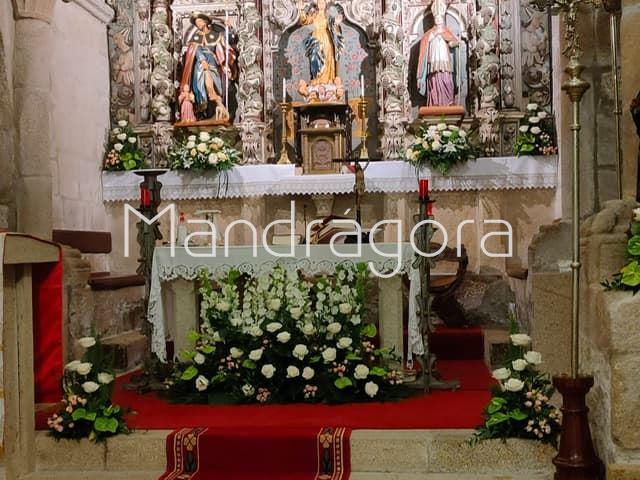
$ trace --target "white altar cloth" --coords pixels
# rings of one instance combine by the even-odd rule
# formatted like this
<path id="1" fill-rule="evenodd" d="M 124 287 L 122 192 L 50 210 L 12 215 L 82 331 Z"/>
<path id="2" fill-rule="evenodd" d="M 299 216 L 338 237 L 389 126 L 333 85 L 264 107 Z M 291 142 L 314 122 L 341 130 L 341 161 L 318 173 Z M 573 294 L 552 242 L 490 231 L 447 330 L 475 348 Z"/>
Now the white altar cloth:
<path id="1" fill-rule="evenodd" d="M 272 195 L 300 195 L 345 194 L 353 191 L 354 174 L 296 175 L 294 165 L 265 164 L 238 166 L 228 172 L 228 186 L 220 185 L 219 177 L 211 173 L 180 171 L 170 171 L 158 178 L 163 183 L 162 196 L 164 200 L 191 200 L 207 198 L 233 198 Z M 548 189 L 557 187 L 557 156 L 521 156 L 480 158 L 456 167 L 446 176 L 427 168 L 422 170 L 421 177 L 430 179 L 432 191 L 459 191 L 517 189 Z M 417 191 L 417 178 L 415 168 L 403 161 L 371 162 L 365 173 L 366 191 L 372 193 L 404 193 Z M 139 199 L 139 184 L 142 178 L 131 172 L 102 172 L 103 198 L 104 202 L 133 201 Z"/>
<path id="2" fill-rule="evenodd" d="M 295 246 L 295 256 L 286 258 L 273 256 L 262 246 L 257 246 L 257 256 L 253 257 L 253 246 L 230 246 L 226 257 L 223 247 L 218 247 L 215 258 L 196 257 L 189 255 L 186 249 L 176 247 L 175 256 L 171 256 L 171 247 L 157 247 L 154 252 L 148 311 L 148 320 L 152 325 L 152 350 L 162 362 L 166 361 L 166 329 L 162 290 L 162 283 L 180 279 L 192 282 L 203 272 L 207 272 L 212 279 L 221 276 L 233 269 L 252 275 L 259 275 L 269 272 L 277 265 L 281 265 L 286 269 L 295 271 L 300 270 L 309 275 L 334 274 L 336 265 L 362 263 L 373 264 L 377 271 L 388 273 L 393 272 L 398 264 L 398 258 L 392 258 L 379 254 L 368 244 L 363 244 L 361 254 L 358 258 L 336 257 L 332 252 L 329 245 L 310 245 L 308 257 L 305 245 Z M 400 245 L 399 273 L 405 274 L 410 272 L 413 259 L 413 251 L 409 243 Z M 397 255 L 399 245 L 390 243 L 380 243 L 375 245 L 381 253 L 388 255 Z M 357 254 L 356 245 L 336 245 L 335 250 L 341 254 Z M 192 247 L 191 251 L 197 254 L 211 254 L 211 247 Z M 274 251 L 281 253 L 289 253 L 289 246 L 268 246 Z M 385 295 L 402 295 L 401 291 L 385 291 Z M 187 316 L 190 312 L 182 311 L 181 314 Z M 401 320 L 399 326 L 401 332 L 402 326 Z M 186 335 L 186 331 L 178 334 Z M 187 321 L 197 321 L 195 318 Z M 402 315 L 400 308 L 400 320 Z"/>

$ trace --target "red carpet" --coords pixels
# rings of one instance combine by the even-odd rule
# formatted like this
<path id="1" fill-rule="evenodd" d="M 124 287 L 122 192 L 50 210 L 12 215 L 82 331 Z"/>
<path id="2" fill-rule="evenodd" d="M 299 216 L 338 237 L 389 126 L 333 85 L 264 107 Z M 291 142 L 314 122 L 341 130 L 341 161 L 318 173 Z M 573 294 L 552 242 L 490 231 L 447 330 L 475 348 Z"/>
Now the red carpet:
<path id="1" fill-rule="evenodd" d="M 484 356 L 484 338 L 482 330 L 478 327 L 460 328 L 453 328 L 442 326 L 438 326 L 430 336 L 430 342 L 431 350 L 439 360 L 463 360 L 482 359 Z"/>
<path id="2" fill-rule="evenodd" d="M 167 471 L 159 479 L 164 480 L 188 479 L 193 480 L 253 480 L 258 478 L 266 480 L 348 480 L 350 472 L 349 431 L 343 428 L 307 429 L 262 428 L 231 429 L 196 428 L 175 430 L 167 439 Z M 251 452 L 251 460 L 247 461 L 246 452 Z"/>

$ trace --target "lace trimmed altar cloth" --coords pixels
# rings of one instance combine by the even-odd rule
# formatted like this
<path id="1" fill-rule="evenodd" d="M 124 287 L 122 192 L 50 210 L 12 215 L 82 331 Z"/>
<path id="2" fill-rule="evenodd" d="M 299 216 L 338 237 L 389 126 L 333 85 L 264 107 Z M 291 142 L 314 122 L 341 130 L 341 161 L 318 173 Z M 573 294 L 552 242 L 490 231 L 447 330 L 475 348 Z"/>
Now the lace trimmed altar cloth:
<path id="1" fill-rule="evenodd" d="M 193 200 L 207 198 L 233 198 L 272 195 L 294 195 L 346 194 L 353 192 L 354 174 L 295 175 L 295 165 L 283 165 L 266 164 L 238 166 L 228 172 L 228 186 L 220 176 L 189 171 L 170 171 L 159 178 L 163 185 L 162 196 L 163 200 Z M 453 168 L 449 175 L 445 176 L 428 168 L 422 170 L 421 175 L 430 178 L 432 191 L 464 191 L 512 189 L 548 189 L 557 187 L 557 156 L 483 157 Z M 371 162 L 365 173 L 366 191 L 370 193 L 405 193 L 417 191 L 417 175 L 414 167 L 403 161 Z M 141 178 L 132 172 L 103 172 L 102 180 L 104 201 L 110 202 L 123 201 L 136 201 L 139 197 L 139 185 Z"/>
<path id="2" fill-rule="evenodd" d="M 301 271 L 309 275 L 334 274 L 337 265 L 364 263 L 371 265 L 379 272 L 389 274 L 397 269 L 399 274 L 410 274 L 411 284 L 411 297 L 409 327 L 409 353 L 423 354 L 422 340 L 419 333 L 415 304 L 415 292 L 419 291 L 419 278 L 412 267 L 414 254 L 410 244 L 377 243 L 375 247 L 369 244 L 363 244 L 361 253 L 356 259 L 352 256 L 357 253 L 357 245 L 336 245 L 335 250 L 340 256 L 335 256 L 328 245 L 310 245 L 308 256 L 305 244 L 296 246 L 293 257 L 276 257 L 263 246 L 257 246 L 255 257 L 251 246 L 229 246 L 227 256 L 223 247 L 217 247 L 217 256 L 206 258 L 202 255 L 211 255 L 211 247 L 194 247 L 189 249 L 197 256 L 189 255 L 185 248 L 176 247 L 173 257 L 170 247 L 157 247 L 154 252 L 148 311 L 148 320 L 152 325 L 152 350 L 163 363 L 167 360 L 166 343 L 167 328 L 162 283 L 181 279 L 189 282 L 190 288 L 179 293 L 171 288 L 165 292 L 183 296 L 181 306 L 190 305 L 194 308 L 179 308 L 180 318 L 172 319 L 177 323 L 174 335 L 185 338 L 189 330 L 197 327 L 197 315 L 195 307 L 195 289 L 194 282 L 203 271 L 213 278 L 218 278 L 233 269 L 254 276 L 268 273 L 278 264 L 291 271 Z M 400 275 L 387 279 L 381 278 L 379 306 L 380 339 L 387 339 L 402 352 L 402 295 Z M 289 246 L 268 246 L 270 250 L 280 254 L 289 253 Z M 180 345 L 176 340 L 176 352 L 188 345 Z M 173 297 L 171 303 L 177 305 L 181 300 Z"/>

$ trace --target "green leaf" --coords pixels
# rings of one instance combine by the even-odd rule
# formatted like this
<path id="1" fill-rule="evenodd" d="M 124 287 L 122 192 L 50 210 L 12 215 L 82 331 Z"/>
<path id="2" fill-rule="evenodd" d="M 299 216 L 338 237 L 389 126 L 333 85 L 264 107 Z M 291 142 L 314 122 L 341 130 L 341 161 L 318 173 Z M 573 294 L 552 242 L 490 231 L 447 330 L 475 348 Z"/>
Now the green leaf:
<path id="1" fill-rule="evenodd" d="M 201 337 L 201 335 L 196 331 L 191 330 L 187 335 L 187 337 L 188 341 L 194 343 L 200 339 Z"/>
<path id="2" fill-rule="evenodd" d="M 346 377 L 340 377 L 334 381 L 334 385 L 339 389 L 341 390 L 348 387 L 353 385 L 353 383 L 350 378 Z"/>
<path id="3" fill-rule="evenodd" d="M 94 429 L 99 432 L 109 432 L 115 434 L 118 428 L 118 421 L 114 418 L 99 417 L 95 419 L 94 425 Z"/>
<path id="4" fill-rule="evenodd" d="M 494 398 L 493 398 L 487 408 L 487 412 L 490 414 L 493 414 L 499 411 L 507 402 L 504 398 L 498 397 Z"/>
<path id="5" fill-rule="evenodd" d="M 362 357 L 359 356 L 352 352 L 351 352 L 347 354 L 345 358 L 350 361 L 357 361 L 362 360 Z"/>
<path id="6" fill-rule="evenodd" d="M 630 255 L 636 256 L 640 256 L 640 235 L 633 235 L 635 236 L 631 237 L 628 243 L 627 250 Z"/>
<path id="7" fill-rule="evenodd" d="M 242 366 L 245 368 L 253 370 L 257 368 L 256 364 L 253 360 L 249 359 L 245 359 L 242 363 Z"/>
<path id="8" fill-rule="evenodd" d="M 371 338 L 376 336 L 377 332 L 377 327 L 373 324 L 366 324 L 362 329 L 362 334 L 367 337 Z"/>
<path id="9" fill-rule="evenodd" d="M 207 355 L 211 354 L 215 351 L 215 347 L 210 345 L 205 345 L 201 347 L 200 346 L 200 350 L 203 354 L 207 354 Z"/>
<path id="10" fill-rule="evenodd" d="M 73 411 L 72 415 L 72 419 L 75 421 L 81 420 L 86 418 L 87 413 L 86 409 L 82 408 L 80 408 Z"/>
<path id="11" fill-rule="evenodd" d="M 371 368 L 369 374 L 375 376 L 380 376 L 382 377 L 386 375 L 388 373 L 387 372 L 384 368 L 375 366 L 377 367 L 375 367 Z"/>
<path id="12" fill-rule="evenodd" d="M 320 355 L 317 355 L 310 357 L 309 362 L 312 363 L 317 363 L 321 360 L 321 356 Z"/>
<path id="13" fill-rule="evenodd" d="M 196 377 L 197 374 L 198 376 L 198 370 L 195 366 L 191 365 L 182 373 L 182 374 L 180 378 L 183 380 L 187 381 L 191 380 Z"/>
<path id="14" fill-rule="evenodd" d="M 622 276 L 621 280 L 623 284 L 631 287 L 635 287 L 640 285 L 640 265 L 638 261 L 634 261 L 621 269 Z"/>
<path id="15" fill-rule="evenodd" d="M 515 411 L 510 412 L 509 416 L 513 419 L 517 421 L 521 421 L 527 419 L 527 414 L 523 412 L 519 409 L 513 410 Z"/>
<path id="16" fill-rule="evenodd" d="M 510 416 L 503 413 L 496 413 L 492 415 L 491 415 L 487 421 L 485 426 L 489 427 L 494 426 L 509 420 Z"/>

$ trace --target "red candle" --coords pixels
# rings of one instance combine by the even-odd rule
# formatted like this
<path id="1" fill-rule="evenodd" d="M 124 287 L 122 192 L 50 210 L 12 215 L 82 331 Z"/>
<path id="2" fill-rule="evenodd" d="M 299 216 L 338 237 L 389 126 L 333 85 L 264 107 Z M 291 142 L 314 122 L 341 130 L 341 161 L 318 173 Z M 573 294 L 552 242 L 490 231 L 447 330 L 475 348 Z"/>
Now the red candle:
<path id="1" fill-rule="evenodd" d="M 428 217 L 432 217 L 433 215 L 433 202 L 428 202 L 427 205 L 427 215 Z"/>
<path id="2" fill-rule="evenodd" d="M 151 193 L 149 189 L 143 186 L 140 187 L 141 201 L 141 206 L 144 207 L 150 207 L 151 205 Z"/>
<path id="3" fill-rule="evenodd" d="M 420 200 L 423 200 L 429 197 L 429 183 L 428 179 L 420 179 L 419 182 L 419 196 Z"/>

